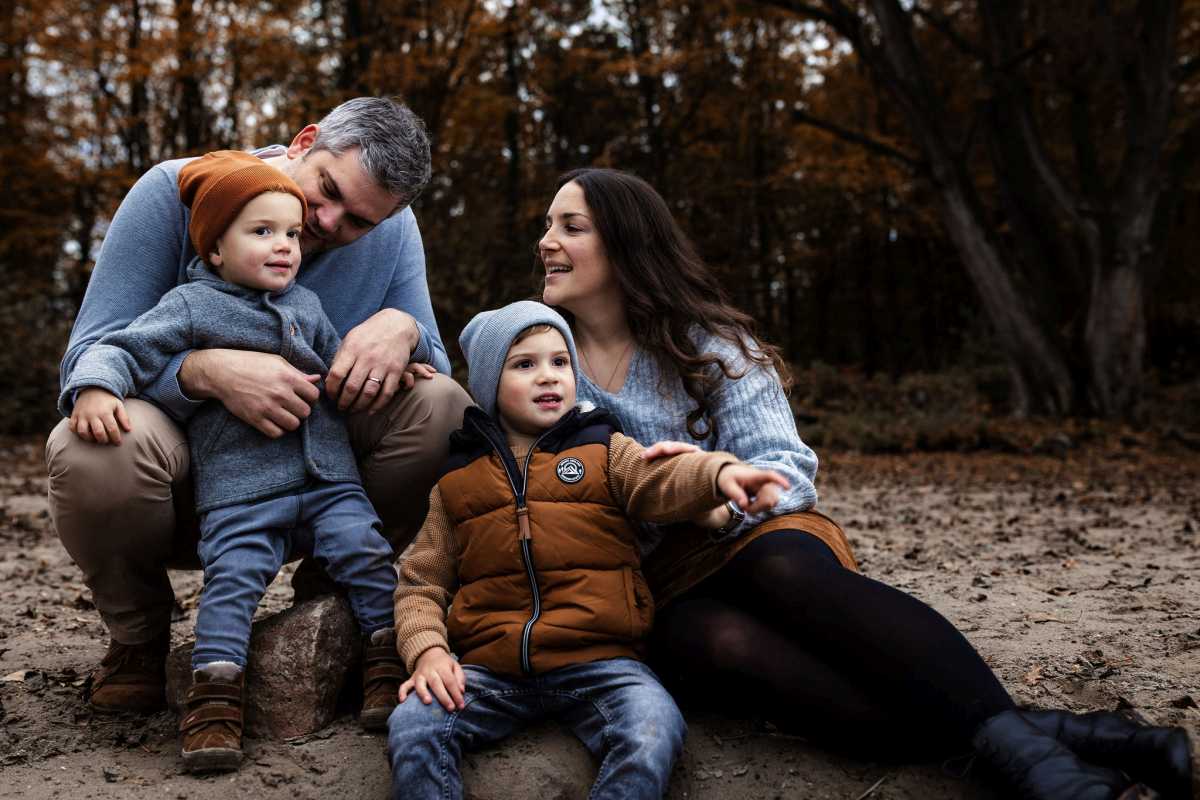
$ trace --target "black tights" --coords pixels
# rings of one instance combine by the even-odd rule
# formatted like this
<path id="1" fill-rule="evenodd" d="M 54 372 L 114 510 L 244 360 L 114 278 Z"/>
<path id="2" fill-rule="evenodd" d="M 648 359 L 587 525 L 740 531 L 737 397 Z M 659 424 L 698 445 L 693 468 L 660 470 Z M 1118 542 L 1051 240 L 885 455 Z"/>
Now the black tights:
<path id="1" fill-rule="evenodd" d="M 785 530 L 767 533 L 748 545 L 723 568 L 667 606 L 657 618 L 652 646 L 655 666 L 669 686 L 687 698 L 740 713 L 764 716 L 785 730 L 803 735 L 816 742 L 864 756 L 902 760 L 933 759 L 966 751 L 975 728 L 988 717 L 1014 707 L 1011 698 L 982 659 L 957 629 L 929 606 L 899 590 L 843 568 L 826 545 L 810 534 Z"/>

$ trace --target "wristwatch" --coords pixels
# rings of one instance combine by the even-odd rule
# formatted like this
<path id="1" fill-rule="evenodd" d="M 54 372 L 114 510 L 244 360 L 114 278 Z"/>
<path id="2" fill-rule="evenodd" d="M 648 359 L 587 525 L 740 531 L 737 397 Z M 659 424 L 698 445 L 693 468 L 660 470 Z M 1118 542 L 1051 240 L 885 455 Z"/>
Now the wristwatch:
<path id="1" fill-rule="evenodd" d="M 722 542 L 733 538 L 734 534 L 745 518 L 745 512 L 740 509 L 737 504 L 730 500 L 724 504 L 730 513 L 730 519 L 721 527 L 710 531 L 710 536 L 714 542 Z"/>

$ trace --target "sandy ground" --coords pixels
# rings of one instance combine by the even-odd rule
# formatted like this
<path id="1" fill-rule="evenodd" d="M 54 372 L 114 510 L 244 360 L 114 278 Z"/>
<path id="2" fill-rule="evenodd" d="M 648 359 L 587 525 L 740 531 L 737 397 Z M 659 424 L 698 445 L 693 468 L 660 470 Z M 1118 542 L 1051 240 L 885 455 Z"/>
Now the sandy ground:
<path id="1" fill-rule="evenodd" d="M 830 454 L 821 465 L 822 509 L 844 523 L 865 572 L 907 590 L 933 605 L 966 633 L 1020 703 L 1084 710 L 1130 706 L 1155 723 L 1183 725 L 1200 742 L 1200 455 L 1176 445 L 1149 445 L 1132 435 L 1108 446 L 1070 450 L 1064 458 L 989 454 L 868 457 Z M 92 715 L 80 697 L 84 679 L 103 653 L 106 635 L 77 571 L 51 531 L 45 505 L 40 441 L 0 441 L 0 764 L 0 797 L 49 798 L 383 798 L 389 786 L 382 737 L 363 735 L 348 715 L 315 735 L 288 742 L 248 741 L 246 765 L 232 776 L 197 778 L 180 774 L 173 715 L 107 718 Z M 973 771 L 961 779 L 963 764 L 900 767 L 847 760 L 780 734 L 757 720 L 729 720 L 688 709 L 692 730 L 686 755 L 672 781 L 671 798 L 995 798 Z M 582 797 L 591 778 L 586 753 L 554 728 L 546 726 L 468 760 L 467 795 L 477 799 Z M 189 638 L 200 576 L 181 572 L 173 576 L 180 602 L 175 643 Z M 290 590 L 278 580 L 263 607 L 267 612 L 288 605 Z"/>

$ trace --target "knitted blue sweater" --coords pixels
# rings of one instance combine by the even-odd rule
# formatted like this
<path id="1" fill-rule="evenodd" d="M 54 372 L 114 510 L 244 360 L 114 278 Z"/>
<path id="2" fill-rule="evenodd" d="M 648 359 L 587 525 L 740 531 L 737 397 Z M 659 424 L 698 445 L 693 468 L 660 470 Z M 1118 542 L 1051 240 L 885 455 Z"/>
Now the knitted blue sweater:
<path id="1" fill-rule="evenodd" d="M 306 374 L 326 374 L 340 341 L 315 294 L 294 282 L 281 291 L 272 293 L 233 285 L 215 276 L 197 257 L 188 268 L 189 282 L 170 290 L 158 304 L 123 329 L 107 335 L 81 355 L 60 396 L 59 407 L 64 416 L 70 415 L 77 391 L 90 387 L 100 387 L 121 398 L 136 394 L 156 378 L 175 353 L 187 350 L 225 347 L 278 354 Z M 274 440 L 233 415 L 218 401 L 208 401 L 186 422 L 198 512 L 268 498 L 299 487 L 313 479 L 335 482 L 360 480 L 345 424 L 333 401 L 324 393 L 298 428 Z"/>
<path id="2" fill-rule="evenodd" d="M 615 394 L 603 391 L 578 371 L 577 398 L 611 410 L 621 421 L 625 433 L 647 447 L 659 441 L 668 440 L 693 443 L 708 451 L 728 451 L 749 464 L 782 473 L 792 486 L 770 513 L 748 516 L 736 532 L 740 534 L 769 517 L 806 510 L 817 504 L 814 482 L 818 461 L 815 453 L 799 437 L 788 402 L 774 369 L 755 366 L 738 380 L 725 380 L 712 402 L 711 414 L 718 422 L 718 438 L 696 441 L 687 431 L 686 416 L 697 407 L 674 372 L 664 375 L 652 355 L 639 349 L 634 352 L 623 387 Z M 747 370 L 747 362 L 734 344 L 697 329 L 694 338 L 700 353 L 711 352 L 719 355 L 735 375 Z"/>
<path id="3" fill-rule="evenodd" d="M 109 226 L 60 367 L 60 386 L 66 386 L 80 356 L 104 335 L 121 329 L 152 307 L 173 287 L 187 282 L 187 267 L 196 255 L 188 235 L 190 211 L 179 199 L 178 172 L 189 159 L 179 159 L 161 163 L 146 172 L 126 195 Z M 340 337 L 381 309 L 394 308 L 408 312 L 416 319 L 421 336 L 410 360 L 432 364 L 438 371 L 449 375 L 450 365 L 437 328 L 426 281 L 424 253 L 420 233 L 411 208 L 395 214 L 351 244 L 311 256 L 304 256 L 296 281 L 314 292 Z M 158 404 L 177 420 L 185 420 L 202 405 L 190 399 L 181 391 L 176 374 L 188 351 L 175 354 L 154 381 L 141 390 L 142 396 Z M 276 145 L 255 152 L 264 158 L 283 154 L 284 147 Z"/>

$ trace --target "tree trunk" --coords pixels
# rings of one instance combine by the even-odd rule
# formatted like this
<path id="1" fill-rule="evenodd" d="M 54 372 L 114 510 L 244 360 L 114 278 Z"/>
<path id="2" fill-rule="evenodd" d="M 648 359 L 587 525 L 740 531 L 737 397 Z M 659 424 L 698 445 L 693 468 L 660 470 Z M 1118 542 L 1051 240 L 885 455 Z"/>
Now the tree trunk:
<path id="1" fill-rule="evenodd" d="M 896 0 L 872 0 L 871 4 L 880 27 L 884 45 L 876 50 L 861 50 L 876 77 L 896 99 L 917 143 L 926 157 L 931 176 L 942 197 L 941 212 L 944 225 L 960 253 L 969 276 L 980 297 L 1014 377 L 1017 401 L 1014 411 L 1021 416 L 1035 411 L 1061 415 L 1072 410 L 1074 403 L 1071 372 L 1062 353 L 1033 314 L 1027 299 L 1016 289 L 1004 257 L 993 238 L 987 218 L 962 159 L 951 146 L 944 130 L 945 111 L 923 69 L 910 28 L 910 19 Z"/>
<path id="2" fill-rule="evenodd" d="M 203 69 L 199 62 L 196 44 L 199 37 L 195 28 L 197 22 L 194 0 L 176 0 L 177 44 L 176 48 L 178 63 L 175 92 L 176 104 L 177 135 L 174 144 L 180 149 L 173 155 L 193 154 L 207 143 L 207 116 L 200 79 Z"/>
<path id="3" fill-rule="evenodd" d="M 149 108 L 147 77 L 148 70 L 145 65 L 141 45 L 142 6 L 140 0 L 130 0 L 129 35 L 127 41 L 127 55 L 130 65 L 129 91 L 130 95 L 127 118 L 124 123 L 126 128 L 125 138 L 128 163 L 132 174 L 139 175 L 148 169 L 152 159 L 148 120 Z"/>
<path id="4" fill-rule="evenodd" d="M 1144 284 L 1142 272 L 1134 267 L 1121 267 L 1112 270 L 1092 287 L 1084 336 L 1088 365 L 1088 401 L 1098 414 L 1110 417 L 1135 412 L 1141 397 L 1141 380 L 1146 342 Z"/>
<path id="5" fill-rule="evenodd" d="M 982 302 L 1014 380 L 1015 399 L 1013 411 L 1018 417 L 1034 413 L 1065 414 L 1073 409 L 1075 396 L 1071 374 L 1066 361 L 1045 332 L 1027 312 L 1026 303 L 1014 286 L 1000 254 L 989 238 L 989 234 L 969 199 L 960 189 L 943 186 L 942 218 Z"/>

